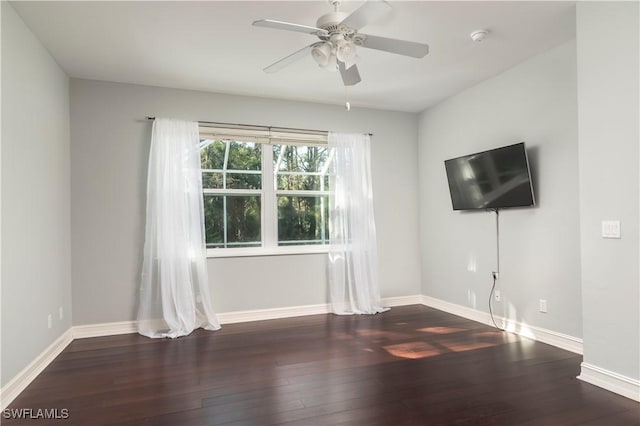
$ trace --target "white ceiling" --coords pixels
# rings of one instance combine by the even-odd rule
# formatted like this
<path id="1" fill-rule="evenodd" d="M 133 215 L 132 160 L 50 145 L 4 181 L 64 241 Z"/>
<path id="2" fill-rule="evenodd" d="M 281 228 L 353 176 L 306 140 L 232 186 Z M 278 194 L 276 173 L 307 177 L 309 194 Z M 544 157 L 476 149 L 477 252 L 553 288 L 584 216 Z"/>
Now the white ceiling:
<path id="1" fill-rule="evenodd" d="M 274 74 L 265 74 L 262 68 L 314 41 L 314 37 L 306 34 L 253 27 L 252 21 L 267 18 L 315 26 L 316 18 L 332 9 L 326 1 L 251 1 L 167 2 L 163 1 L 117 2 L 12 2 L 13 6 L 66 72 L 72 77 L 216 92 L 337 104 L 344 103 L 346 95 L 353 106 L 417 112 L 539 53 L 572 39 L 575 35 L 573 2 L 481 2 L 390 1 L 393 11 L 381 20 L 362 29 L 363 33 L 428 43 L 431 51 L 424 59 L 417 59 L 366 49 L 359 49 L 358 65 L 363 81 L 346 92 L 339 75 L 319 68 L 310 56 Z M 488 29 L 491 35 L 482 43 L 473 43 L 468 35 L 476 29 Z M 344 2 L 342 9 L 351 12 L 363 2 Z"/>

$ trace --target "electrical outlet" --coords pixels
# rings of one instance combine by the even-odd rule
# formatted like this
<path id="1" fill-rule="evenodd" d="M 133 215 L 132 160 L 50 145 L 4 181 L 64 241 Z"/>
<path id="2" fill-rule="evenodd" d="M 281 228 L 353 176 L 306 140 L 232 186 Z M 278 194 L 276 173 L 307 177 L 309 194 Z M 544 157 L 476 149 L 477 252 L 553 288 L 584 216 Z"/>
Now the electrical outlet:
<path id="1" fill-rule="evenodd" d="M 539 311 L 542 313 L 547 313 L 547 300 L 543 299 L 540 299 L 539 302 Z"/>
<path id="2" fill-rule="evenodd" d="M 501 300 L 501 294 L 499 290 L 496 290 L 494 293 L 494 297 L 496 302 L 500 302 Z"/>
<path id="3" fill-rule="evenodd" d="M 62 320 L 64 316 L 64 314 L 63 307 L 59 307 L 59 319 Z"/>
<path id="4" fill-rule="evenodd" d="M 608 238 L 617 239 L 621 238 L 621 228 L 619 220 L 603 220 L 601 223 L 601 232 L 602 238 Z"/>
<path id="5" fill-rule="evenodd" d="M 48 328 L 51 329 L 52 327 L 52 314 L 49 314 L 47 320 Z"/>
<path id="6" fill-rule="evenodd" d="M 492 274 L 493 279 L 495 280 L 499 279 L 499 272 L 493 271 Z"/>

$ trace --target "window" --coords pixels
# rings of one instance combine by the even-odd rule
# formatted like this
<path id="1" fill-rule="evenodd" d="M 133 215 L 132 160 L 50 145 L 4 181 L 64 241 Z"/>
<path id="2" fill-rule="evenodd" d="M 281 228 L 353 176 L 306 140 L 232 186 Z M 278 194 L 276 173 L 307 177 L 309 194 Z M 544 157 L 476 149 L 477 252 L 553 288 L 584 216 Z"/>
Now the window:
<path id="1" fill-rule="evenodd" d="M 216 256 L 322 251 L 328 242 L 328 207 L 329 169 L 332 155 L 322 137 L 306 135 L 278 134 L 275 138 L 272 132 L 201 128 L 201 160 L 206 244 L 210 255 Z"/>

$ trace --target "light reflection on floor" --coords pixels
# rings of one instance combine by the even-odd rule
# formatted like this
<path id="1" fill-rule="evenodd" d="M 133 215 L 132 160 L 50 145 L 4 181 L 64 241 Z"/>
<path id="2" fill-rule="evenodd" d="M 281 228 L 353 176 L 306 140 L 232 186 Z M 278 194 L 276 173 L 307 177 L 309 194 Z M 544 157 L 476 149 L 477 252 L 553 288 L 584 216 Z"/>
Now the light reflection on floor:
<path id="1" fill-rule="evenodd" d="M 470 342 L 466 340 L 462 342 L 460 340 L 448 341 L 444 338 L 433 342 L 417 341 L 407 342 L 383 346 L 382 347 L 386 352 L 395 357 L 410 359 L 418 359 L 430 357 L 446 353 L 455 353 L 487 348 L 519 340 L 517 336 L 495 330 L 495 331 L 474 332 L 475 341 Z M 440 326 L 417 329 L 418 331 L 434 335 L 434 339 L 439 335 L 443 336 L 470 331 L 464 328 Z"/>
<path id="2" fill-rule="evenodd" d="M 443 352 L 434 346 L 424 342 L 419 341 L 417 342 L 411 342 L 385 346 L 384 349 L 390 354 L 397 357 L 409 359 L 419 359 L 441 354 Z"/>

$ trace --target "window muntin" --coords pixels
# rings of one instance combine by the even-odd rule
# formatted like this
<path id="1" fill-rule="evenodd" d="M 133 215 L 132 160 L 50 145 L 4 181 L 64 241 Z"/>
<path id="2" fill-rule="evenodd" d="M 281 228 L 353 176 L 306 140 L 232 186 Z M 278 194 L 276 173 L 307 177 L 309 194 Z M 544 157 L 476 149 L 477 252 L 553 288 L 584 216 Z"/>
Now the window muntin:
<path id="1" fill-rule="evenodd" d="M 201 132 L 201 158 L 204 200 L 205 232 L 207 247 L 212 254 L 220 249 L 234 249 L 230 252 L 243 252 L 239 248 L 267 249 L 287 246 L 291 247 L 310 246 L 322 247 L 328 243 L 328 199 L 329 181 L 328 172 L 331 159 L 331 150 L 326 145 L 315 142 L 277 139 L 273 145 L 265 143 L 268 139 L 249 138 L 246 142 L 240 137 L 219 138 L 207 132 Z"/>

